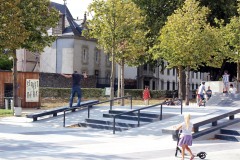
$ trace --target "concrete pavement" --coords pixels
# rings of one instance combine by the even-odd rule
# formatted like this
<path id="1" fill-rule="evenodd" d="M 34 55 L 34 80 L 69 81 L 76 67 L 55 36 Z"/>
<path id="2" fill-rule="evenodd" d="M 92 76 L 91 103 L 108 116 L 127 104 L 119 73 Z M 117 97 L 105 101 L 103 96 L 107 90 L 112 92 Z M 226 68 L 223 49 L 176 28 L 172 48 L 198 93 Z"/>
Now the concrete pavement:
<path id="1" fill-rule="evenodd" d="M 181 159 L 179 153 L 179 157 L 174 157 L 176 145 L 176 141 L 173 141 L 171 135 L 166 135 L 161 133 L 162 128 L 181 122 L 180 108 L 173 106 L 174 107 L 165 106 L 163 109 L 163 113 L 171 113 L 177 115 L 157 122 L 144 125 L 138 128 L 134 128 L 123 132 L 117 132 L 114 136 L 110 130 L 101 130 L 89 128 L 62 128 L 62 122 L 63 118 L 61 115 L 53 118 L 45 119 L 34 122 L 30 119 L 23 117 L 9 117 L 0 119 L 0 160 L 10 160 L 14 159 L 29 160 L 61 160 L 66 159 L 77 160 L 168 160 Z M 193 143 L 192 149 L 194 153 L 201 151 L 207 152 L 206 160 L 225 160 L 229 159 L 234 160 L 239 160 L 240 154 L 240 142 L 231 142 L 213 139 L 207 140 L 195 140 Z M 232 107 L 214 106 L 208 106 L 204 108 L 199 108 L 195 106 L 186 106 L 183 111 L 188 112 L 195 118 L 221 110 L 229 109 Z M 82 111 L 78 112 L 67 114 L 67 124 L 72 124 L 84 120 L 87 116 L 86 111 Z M 91 118 L 95 118 L 108 111 L 109 107 L 105 106 L 95 107 L 91 112 Z M 235 101 L 233 105 L 236 108 L 240 102 Z M 151 112 L 159 112 L 159 109 L 152 109 Z M 116 107 L 114 108 L 129 109 L 129 107 Z M 32 112 L 32 110 L 30 111 L 24 110 L 24 112 Z M 187 155 L 185 159 L 191 159 Z M 236 125 L 232 127 L 240 127 Z M 200 159 L 196 157 L 195 159 Z"/>

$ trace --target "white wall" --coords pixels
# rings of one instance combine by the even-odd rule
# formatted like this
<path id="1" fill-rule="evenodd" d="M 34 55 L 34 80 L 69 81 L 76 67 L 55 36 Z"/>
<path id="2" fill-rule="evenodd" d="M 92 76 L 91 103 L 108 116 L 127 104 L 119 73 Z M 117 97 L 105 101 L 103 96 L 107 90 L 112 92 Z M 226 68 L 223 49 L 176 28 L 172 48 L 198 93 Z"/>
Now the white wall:
<path id="1" fill-rule="evenodd" d="M 124 68 L 124 78 L 127 79 L 136 79 L 137 77 L 137 67 L 132 67 L 125 65 Z M 118 75 L 119 69 L 117 68 L 122 66 L 116 65 L 116 78 L 118 78 Z"/>
<path id="2" fill-rule="evenodd" d="M 57 48 L 53 47 L 54 43 L 53 44 L 51 47 L 47 47 L 45 48 L 43 53 L 41 53 L 40 60 L 40 72 L 42 72 L 55 73 L 56 71 L 56 49 Z"/>
<path id="3" fill-rule="evenodd" d="M 209 81 L 205 82 L 205 88 L 207 89 L 209 85 L 212 91 L 214 93 L 212 94 L 217 93 L 222 93 L 223 91 L 223 82 L 221 81 Z"/>

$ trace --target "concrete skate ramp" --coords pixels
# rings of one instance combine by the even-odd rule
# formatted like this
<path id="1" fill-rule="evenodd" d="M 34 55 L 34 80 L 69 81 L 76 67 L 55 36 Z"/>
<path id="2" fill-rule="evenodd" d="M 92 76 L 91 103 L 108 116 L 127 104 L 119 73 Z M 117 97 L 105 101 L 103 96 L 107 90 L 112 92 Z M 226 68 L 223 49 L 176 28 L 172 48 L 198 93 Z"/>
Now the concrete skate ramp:
<path id="1" fill-rule="evenodd" d="M 240 100 L 239 96 L 235 97 L 229 94 L 218 93 L 214 93 L 210 99 L 206 102 L 206 106 L 216 106 L 231 107 L 237 107 L 239 106 L 240 108 Z"/>

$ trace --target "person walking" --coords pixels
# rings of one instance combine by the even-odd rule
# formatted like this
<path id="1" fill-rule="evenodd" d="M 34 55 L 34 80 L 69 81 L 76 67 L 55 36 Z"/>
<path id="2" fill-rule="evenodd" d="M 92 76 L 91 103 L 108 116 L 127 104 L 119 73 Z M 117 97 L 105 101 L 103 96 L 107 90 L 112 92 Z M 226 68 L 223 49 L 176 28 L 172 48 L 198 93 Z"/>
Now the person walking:
<path id="1" fill-rule="evenodd" d="M 190 160 L 193 160 L 195 156 L 193 154 L 190 148 L 188 147 L 191 146 L 192 146 L 192 137 L 193 125 L 190 120 L 190 114 L 186 114 L 184 117 L 184 121 L 181 125 L 176 128 L 176 130 L 182 130 L 180 137 L 180 139 L 178 145 L 178 146 L 182 147 L 182 160 L 184 160 L 185 152 L 186 149 L 190 154 Z"/>
<path id="2" fill-rule="evenodd" d="M 62 74 L 64 77 L 68 78 L 72 78 L 72 86 L 70 98 L 69 103 L 69 107 L 72 107 L 73 101 L 74 95 L 75 97 L 75 94 L 76 92 L 78 97 L 77 106 L 80 106 L 82 94 L 81 89 L 80 82 L 83 78 L 87 78 L 87 75 L 85 71 L 83 74 L 83 75 L 78 73 L 77 71 L 74 71 L 74 73 L 70 75 Z"/>
<path id="3" fill-rule="evenodd" d="M 199 103 L 198 104 L 199 106 L 202 105 L 202 102 L 204 99 L 205 86 L 205 82 L 202 82 L 202 83 L 199 88 L 198 91 L 198 93 L 200 97 Z"/>
<path id="4" fill-rule="evenodd" d="M 224 75 L 222 76 L 223 86 L 223 93 L 228 93 L 228 88 L 229 90 L 228 86 L 229 88 L 229 75 L 227 69 L 225 72 L 224 70 Z"/>
<path id="5" fill-rule="evenodd" d="M 145 89 L 143 91 L 143 97 L 144 103 L 146 106 L 149 105 L 149 99 L 151 98 L 150 93 L 150 91 L 148 86 L 145 86 Z"/>

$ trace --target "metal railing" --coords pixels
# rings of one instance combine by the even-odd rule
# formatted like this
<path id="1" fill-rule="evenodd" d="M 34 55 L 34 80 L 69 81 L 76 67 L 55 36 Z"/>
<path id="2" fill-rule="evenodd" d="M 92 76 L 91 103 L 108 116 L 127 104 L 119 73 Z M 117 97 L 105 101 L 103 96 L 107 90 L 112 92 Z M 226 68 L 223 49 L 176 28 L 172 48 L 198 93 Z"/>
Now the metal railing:
<path id="1" fill-rule="evenodd" d="M 66 108 L 68 109 L 64 110 L 63 121 L 63 127 L 65 127 L 66 121 L 66 112 L 78 109 L 86 108 L 87 105 L 88 111 L 88 118 L 90 118 L 90 109 L 92 106 L 93 105 L 97 105 L 105 103 L 110 102 L 110 110 L 112 110 L 112 107 L 114 103 L 114 101 L 121 99 L 130 98 L 130 107 L 132 110 L 132 96 L 123 96 L 125 97 L 120 97 L 104 101 L 93 103 L 80 106 L 82 107 L 78 107 Z"/>
<path id="2" fill-rule="evenodd" d="M 162 105 L 166 104 L 166 102 L 162 102 L 162 103 L 157 104 L 142 108 L 133 110 L 131 111 L 126 112 L 117 114 L 113 116 L 113 134 L 115 134 L 116 118 L 122 116 L 122 115 L 126 115 L 130 113 L 137 112 L 138 112 L 138 128 L 140 125 L 140 111 L 143 110 L 155 107 L 160 106 L 160 118 L 158 119 L 162 120 Z M 181 115 L 182 113 L 182 99 L 177 99 L 181 101 Z"/>

